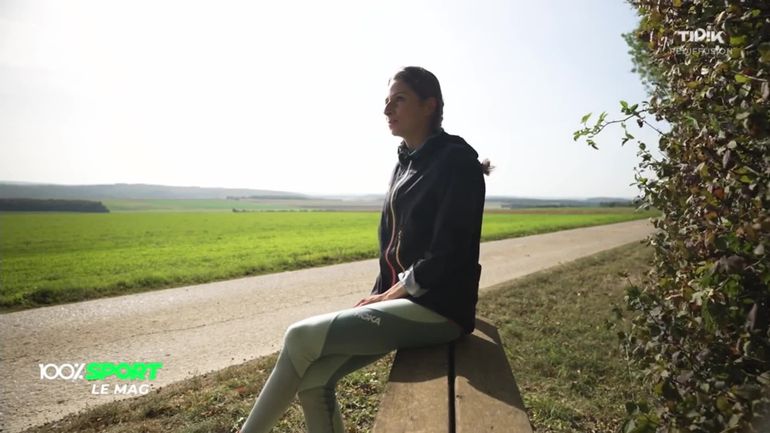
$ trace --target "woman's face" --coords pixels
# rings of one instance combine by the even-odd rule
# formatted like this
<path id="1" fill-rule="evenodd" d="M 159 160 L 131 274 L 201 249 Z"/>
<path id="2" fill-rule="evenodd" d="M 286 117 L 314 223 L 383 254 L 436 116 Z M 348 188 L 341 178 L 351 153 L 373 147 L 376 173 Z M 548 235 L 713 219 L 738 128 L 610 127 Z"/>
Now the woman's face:
<path id="1" fill-rule="evenodd" d="M 384 113 L 386 116 L 391 133 L 396 136 L 405 137 L 413 136 L 428 130 L 428 124 L 435 105 L 435 98 L 429 98 L 424 101 L 420 100 L 419 96 L 405 84 L 398 80 L 396 80 L 391 83 L 388 96 L 385 101 L 385 106 Z"/>

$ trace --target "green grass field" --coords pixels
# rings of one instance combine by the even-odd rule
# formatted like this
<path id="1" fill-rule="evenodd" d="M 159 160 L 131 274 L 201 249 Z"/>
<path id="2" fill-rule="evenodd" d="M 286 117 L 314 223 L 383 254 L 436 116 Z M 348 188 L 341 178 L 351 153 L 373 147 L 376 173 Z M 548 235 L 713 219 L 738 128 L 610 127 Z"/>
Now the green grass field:
<path id="1" fill-rule="evenodd" d="M 377 257 L 377 238 L 378 212 L 250 212 L 243 213 L 195 211 L 165 212 L 122 212 L 103 214 L 32 212 L 26 213 L 0 212 L 0 312 L 156 289 Z M 651 217 L 656 212 L 636 212 L 629 208 L 602 209 L 592 214 L 581 208 L 574 213 L 561 208 L 552 212 L 489 212 L 484 215 L 482 241 Z"/>

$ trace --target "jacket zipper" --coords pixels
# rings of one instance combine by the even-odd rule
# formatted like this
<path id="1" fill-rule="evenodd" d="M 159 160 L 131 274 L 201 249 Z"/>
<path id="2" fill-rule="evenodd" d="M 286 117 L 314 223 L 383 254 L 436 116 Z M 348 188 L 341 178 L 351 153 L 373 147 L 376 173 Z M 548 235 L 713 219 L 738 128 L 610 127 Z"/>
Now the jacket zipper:
<path id="1" fill-rule="evenodd" d="M 401 269 L 402 271 L 406 269 L 405 268 L 401 262 L 400 260 L 399 251 L 400 246 L 402 237 L 402 230 L 403 229 L 399 228 L 396 245 L 395 255 L 396 261 Z"/>
<path id="2" fill-rule="evenodd" d="M 391 235 L 388 245 L 385 252 L 385 259 L 391 272 L 391 285 L 395 283 L 396 279 L 396 272 L 394 267 L 388 258 L 389 252 L 396 234 L 396 228 L 397 224 L 395 212 L 393 204 L 393 199 L 398 189 L 407 179 L 407 175 L 405 174 L 402 178 L 398 180 L 391 191 L 390 202 L 390 209 L 392 226 Z M 411 159 L 404 173 L 409 173 L 411 166 Z M 400 260 L 398 260 L 398 252 L 396 252 L 396 258 L 400 265 Z M 400 236 L 400 229 L 399 231 L 399 238 Z"/>

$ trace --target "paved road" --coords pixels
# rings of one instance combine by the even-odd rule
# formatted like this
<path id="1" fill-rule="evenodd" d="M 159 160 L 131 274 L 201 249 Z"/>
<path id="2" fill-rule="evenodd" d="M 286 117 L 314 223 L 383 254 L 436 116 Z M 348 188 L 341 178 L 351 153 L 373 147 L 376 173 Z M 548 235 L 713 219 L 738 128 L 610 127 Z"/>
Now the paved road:
<path id="1" fill-rule="evenodd" d="M 162 290 L 42 308 L 0 315 L 0 338 L 3 344 L 0 359 L 0 383 L 3 389 L 0 404 L 0 432 L 13 433 L 91 406 L 130 396 L 93 394 L 90 381 L 42 380 L 39 365 L 96 362 L 163 362 L 151 389 L 199 374 L 219 369 L 279 350 L 283 334 L 288 324 L 308 316 L 348 308 L 369 293 L 378 271 L 376 259 Z M 486 287 L 623 244 L 640 241 L 655 230 L 649 220 L 641 220 L 482 243 L 480 261 L 483 267 L 480 285 L 483 291 Z"/>

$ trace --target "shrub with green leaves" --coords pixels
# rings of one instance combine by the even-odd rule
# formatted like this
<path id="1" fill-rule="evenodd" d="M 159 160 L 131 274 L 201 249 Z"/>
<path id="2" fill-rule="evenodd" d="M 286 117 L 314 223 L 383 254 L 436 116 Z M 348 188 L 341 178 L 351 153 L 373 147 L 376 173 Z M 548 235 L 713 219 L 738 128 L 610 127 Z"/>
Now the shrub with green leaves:
<path id="1" fill-rule="evenodd" d="M 659 209 L 663 216 L 651 219 L 658 230 L 647 239 L 655 251 L 652 269 L 641 286 L 629 289 L 626 299 L 630 314 L 628 332 L 619 333 L 632 364 L 657 397 L 654 402 L 629 402 L 625 432 L 686 432 L 770 431 L 770 332 L 768 326 L 770 311 L 770 123 L 768 110 L 770 97 L 770 3 L 766 0 L 658 0 L 629 1 L 639 12 L 640 22 L 636 30 L 624 36 L 630 47 L 635 66 L 647 89 L 649 100 L 634 105 L 621 100 L 622 119 L 608 121 L 604 112 L 589 126 L 590 114 L 581 119 L 583 127 L 574 134 L 596 148 L 593 138 L 611 123 L 620 123 L 625 132 L 623 143 L 636 138 L 625 128 L 627 120 L 656 130 L 662 158 L 655 159 L 644 142 L 638 139 L 640 162 L 635 178 L 641 192 L 642 206 Z"/>

